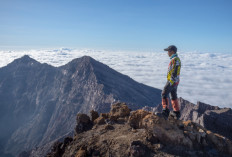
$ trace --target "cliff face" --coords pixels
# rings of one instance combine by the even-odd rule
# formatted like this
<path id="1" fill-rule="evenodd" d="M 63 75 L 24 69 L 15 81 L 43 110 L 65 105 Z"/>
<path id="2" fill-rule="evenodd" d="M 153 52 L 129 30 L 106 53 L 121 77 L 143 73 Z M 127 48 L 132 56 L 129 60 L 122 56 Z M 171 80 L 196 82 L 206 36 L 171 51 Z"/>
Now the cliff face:
<path id="1" fill-rule="evenodd" d="M 84 114 L 78 114 L 76 119 L 77 123 L 75 130 L 75 136 L 66 138 L 61 142 L 56 142 L 46 157 L 68 157 L 73 156 L 77 157 L 98 156 L 142 157 L 146 156 L 148 157 L 161 156 L 196 156 L 200 157 L 211 156 L 209 157 L 223 156 L 228 157 L 232 155 L 232 142 L 228 139 L 218 134 L 213 133 L 200 125 L 191 121 L 186 121 L 176 120 L 170 117 L 166 120 L 162 117 L 160 117 L 151 112 L 140 110 L 132 111 L 123 103 L 113 104 L 110 112 L 98 115 L 99 114 L 93 111 L 90 117 Z M 33 156 L 36 154 L 29 154 Z"/>
<path id="2" fill-rule="evenodd" d="M 75 124 L 75 119 L 76 113 L 88 113 L 91 109 L 101 112 L 108 112 L 112 103 L 119 101 L 125 101 L 133 109 L 137 109 L 142 107 L 142 105 L 155 106 L 160 102 L 160 90 L 141 84 L 101 63 L 88 56 L 76 59 L 61 67 L 54 67 L 47 64 L 42 64 L 33 59 L 28 56 L 25 56 L 14 61 L 6 66 L 0 69 L 0 128 L 1 132 L 0 137 L 0 142 L 1 152 L 16 154 L 24 150 L 29 150 L 37 146 L 41 146 L 65 135 L 72 134 Z"/>
<path id="3" fill-rule="evenodd" d="M 218 133 L 232 140 L 232 133 L 231 135 L 232 129 L 232 112 L 231 108 L 220 108 L 216 106 L 211 106 L 211 105 L 200 102 L 199 101 L 196 105 L 180 97 L 179 102 L 180 100 L 181 115 L 180 119 L 185 121 L 190 120 L 194 122 L 199 124 L 209 130 L 213 132 Z M 162 110 L 162 105 L 160 104 L 156 107 L 144 107 L 144 109 L 155 112 L 161 112 Z"/>

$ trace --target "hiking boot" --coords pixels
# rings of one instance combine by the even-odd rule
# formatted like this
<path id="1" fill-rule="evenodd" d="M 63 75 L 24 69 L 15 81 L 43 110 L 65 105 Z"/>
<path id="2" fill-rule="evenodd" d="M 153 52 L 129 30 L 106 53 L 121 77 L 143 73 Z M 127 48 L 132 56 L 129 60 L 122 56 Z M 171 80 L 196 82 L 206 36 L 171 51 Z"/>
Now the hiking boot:
<path id="1" fill-rule="evenodd" d="M 172 111 L 170 112 L 170 116 L 171 116 L 175 119 L 179 119 L 181 115 L 180 116 L 180 111 Z"/>
<path id="2" fill-rule="evenodd" d="M 170 111 L 168 108 L 166 108 L 162 110 L 162 114 L 166 120 L 168 118 Z"/>

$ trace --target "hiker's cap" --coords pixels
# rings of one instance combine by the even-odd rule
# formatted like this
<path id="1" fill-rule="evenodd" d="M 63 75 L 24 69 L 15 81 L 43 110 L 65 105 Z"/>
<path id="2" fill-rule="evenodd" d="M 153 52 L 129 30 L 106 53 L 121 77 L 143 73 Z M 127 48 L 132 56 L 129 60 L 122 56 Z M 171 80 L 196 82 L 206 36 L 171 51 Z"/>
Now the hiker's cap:
<path id="1" fill-rule="evenodd" d="M 177 50 L 177 47 L 174 45 L 170 45 L 169 47 L 164 49 L 164 51 L 174 51 L 176 54 Z"/>

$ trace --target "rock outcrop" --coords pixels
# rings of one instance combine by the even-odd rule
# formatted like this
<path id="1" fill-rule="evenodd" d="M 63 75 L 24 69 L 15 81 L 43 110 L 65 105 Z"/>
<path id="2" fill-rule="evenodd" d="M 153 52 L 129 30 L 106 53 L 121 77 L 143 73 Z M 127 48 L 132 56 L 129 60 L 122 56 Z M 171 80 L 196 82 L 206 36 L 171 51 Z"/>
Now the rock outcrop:
<path id="1" fill-rule="evenodd" d="M 182 98 L 179 99 L 180 103 L 181 115 L 180 120 L 188 121 L 189 120 L 199 124 L 209 130 L 213 132 L 221 134 L 223 136 L 232 140 L 232 133 L 231 135 L 232 129 L 232 112 L 231 108 L 220 108 L 217 106 L 211 106 L 211 105 L 200 102 L 199 101 L 196 105 Z M 160 104 L 156 107 L 149 107 L 147 106 L 142 109 L 149 111 L 156 113 L 157 112 L 161 112 L 162 110 L 162 105 Z"/>
<path id="2" fill-rule="evenodd" d="M 52 149 L 47 155 L 47 157 L 68 157 L 73 156 L 77 157 L 98 156 L 106 156 L 135 157 L 171 156 L 192 156 L 203 157 L 207 156 L 211 157 L 222 156 L 228 157 L 232 155 L 232 142 L 228 139 L 216 133 L 214 133 L 206 129 L 202 126 L 189 120 L 185 121 L 177 120 L 170 117 L 166 120 L 163 118 L 156 115 L 152 112 L 141 110 L 131 111 L 124 103 L 118 103 L 114 105 L 109 113 L 100 114 L 100 118 L 104 120 L 104 123 L 99 123 L 89 122 L 89 124 L 94 124 L 91 128 L 76 133 L 74 137 L 61 143 L 55 144 Z"/>
<path id="3" fill-rule="evenodd" d="M 77 123 L 75 130 L 76 133 L 82 133 L 80 132 L 86 131 L 92 128 L 92 121 L 90 121 L 90 117 L 88 115 L 84 114 L 78 114 L 76 119 Z"/>

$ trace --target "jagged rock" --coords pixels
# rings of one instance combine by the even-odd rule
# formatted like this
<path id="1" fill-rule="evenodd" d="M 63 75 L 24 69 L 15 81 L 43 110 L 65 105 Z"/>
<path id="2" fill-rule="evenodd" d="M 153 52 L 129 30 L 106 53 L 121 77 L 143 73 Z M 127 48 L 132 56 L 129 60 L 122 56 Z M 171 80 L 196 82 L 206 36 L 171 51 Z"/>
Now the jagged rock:
<path id="1" fill-rule="evenodd" d="M 91 110 L 90 113 L 91 117 L 91 121 L 94 122 L 94 120 L 98 118 L 99 116 L 98 112 L 93 110 Z"/>
<path id="2" fill-rule="evenodd" d="M 115 103 L 117 104 L 113 104 L 111 107 L 111 109 L 109 115 L 112 121 L 113 120 L 117 120 L 119 118 L 126 117 L 130 115 L 130 111 L 131 111 L 125 103 Z"/>
<path id="3" fill-rule="evenodd" d="M 81 154 L 84 156 L 115 156 L 125 157 L 132 156 L 130 157 L 149 156 L 169 156 L 173 155 L 180 156 L 197 156 L 201 157 L 206 156 L 223 156 L 228 157 L 232 155 L 232 145 L 231 141 L 218 134 L 213 133 L 196 123 L 189 121 L 176 120 L 172 118 L 165 119 L 147 111 L 142 110 L 132 111 L 128 119 L 128 123 L 118 123 L 117 120 L 114 124 L 98 125 L 89 130 L 75 136 L 74 140 L 64 147 L 69 149 L 64 149 L 63 157 L 76 156 Z M 107 119 L 101 116 L 95 120 L 102 119 L 109 120 L 111 116 L 104 116 L 109 118 Z M 63 151 L 62 144 L 58 147 Z M 99 150 L 98 151 L 97 155 L 92 152 Z M 106 113 L 105 115 L 110 115 L 110 113 Z"/>
<path id="4" fill-rule="evenodd" d="M 82 133 L 84 131 L 86 131 L 92 128 L 93 124 L 88 115 L 84 114 L 78 114 L 76 119 L 77 123 L 75 130 L 77 134 Z"/>
<path id="5" fill-rule="evenodd" d="M 232 110 L 229 108 L 220 108 L 217 106 L 213 106 L 200 102 L 197 103 L 197 105 L 195 105 L 182 98 L 180 98 L 180 102 L 182 107 L 181 114 L 181 120 L 190 120 L 199 124 L 204 127 L 204 128 L 212 131 L 213 132 L 218 133 L 232 140 L 232 133 L 231 135 L 232 129 L 232 124 L 231 120 L 232 114 Z"/>
<path id="6" fill-rule="evenodd" d="M 138 110 L 133 112 L 132 112 L 128 120 L 128 122 L 130 125 L 132 127 L 136 129 L 139 128 L 141 128 L 142 124 L 141 126 L 142 120 L 146 115 L 150 114 L 152 114 L 147 111 L 142 110 Z"/>
<path id="7" fill-rule="evenodd" d="M 187 137 L 184 136 L 183 130 L 179 129 L 178 124 L 179 124 L 177 119 L 175 122 L 166 121 L 165 119 L 164 119 L 152 114 L 147 114 L 142 120 L 140 126 L 141 128 L 145 128 L 151 131 L 153 131 L 153 134 L 161 141 L 165 143 L 170 143 L 179 145 L 183 145 L 189 148 L 192 148 L 193 145 L 191 140 Z"/>
<path id="8" fill-rule="evenodd" d="M 197 104 L 196 105 L 180 97 L 179 99 L 180 103 L 181 115 L 180 120 L 188 121 L 189 120 L 193 122 L 197 123 L 204 127 L 204 128 L 212 131 L 213 132 L 218 133 L 232 140 L 232 133 L 231 135 L 232 129 L 232 112 L 231 108 L 220 108 L 217 106 L 212 106 L 208 104 L 206 104 L 202 102 L 197 102 Z M 147 107 L 149 106 L 144 107 L 144 109 L 152 112 L 162 112 L 162 104 L 157 105 L 159 106 L 153 107 Z"/>
<path id="9" fill-rule="evenodd" d="M 198 105 L 194 106 L 194 109 L 198 111 L 198 113 L 202 114 L 203 113 L 207 110 L 217 110 L 221 109 L 217 106 L 212 106 L 208 104 L 201 102 L 197 102 L 197 104 Z"/>
<path id="10" fill-rule="evenodd" d="M 113 104 L 111 109 L 109 113 L 102 113 L 101 112 L 100 117 L 99 117 L 94 120 L 94 124 L 97 125 L 95 124 L 101 125 L 106 123 L 108 124 L 112 124 L 116 122 L 122 123 L 126 122 L 127 118 L 130 114 L 130 110 L 126 104 L 124 103 L 115 103 L 117 104 Z"/>

